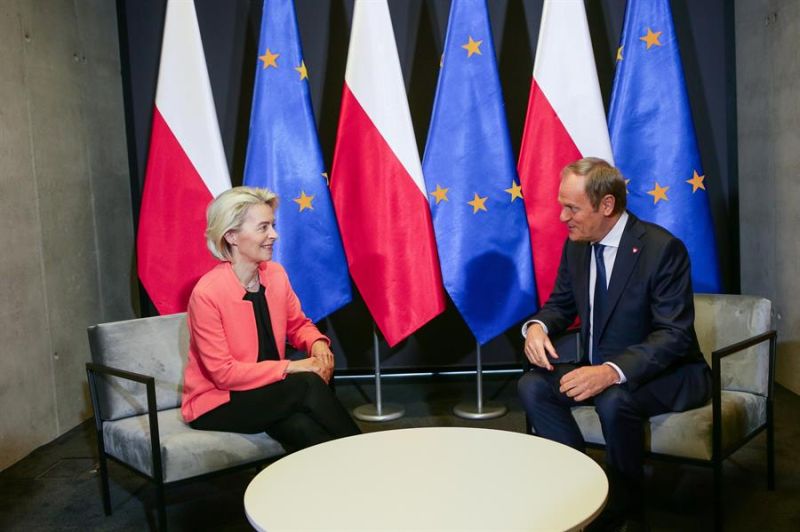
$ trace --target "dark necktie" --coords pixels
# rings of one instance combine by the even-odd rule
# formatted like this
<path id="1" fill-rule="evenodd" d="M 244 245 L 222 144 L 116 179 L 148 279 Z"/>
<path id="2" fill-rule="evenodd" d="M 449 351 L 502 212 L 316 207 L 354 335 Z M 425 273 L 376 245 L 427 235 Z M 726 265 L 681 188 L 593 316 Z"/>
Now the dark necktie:
<path id="1" fill-rule="evenodd" d="M 602 356 L 598 348 L 600 326 L 605 315 L 607 302 L 607 279 L 603 251 L 605 246 L 600 244 L 593 244 L 594 257 L 596 266 L 596 278 L 593 302 L 593 320 L 592 343 L 592 364 L 599 364 L 603 362 Z"/>

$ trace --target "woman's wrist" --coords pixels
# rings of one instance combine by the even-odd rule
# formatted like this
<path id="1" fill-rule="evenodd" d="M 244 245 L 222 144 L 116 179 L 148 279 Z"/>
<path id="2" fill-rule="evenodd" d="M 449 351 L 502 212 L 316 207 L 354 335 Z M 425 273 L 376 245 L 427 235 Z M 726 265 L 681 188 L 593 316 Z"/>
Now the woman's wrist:
<path id="1" fill-rule="evenodd" d="M 323 354 L 328 350 L 329 346 L 328 342 L 324 339 L 318 339 L 312 343 L 309 352 L 309 356 L 319 356 Z"/>

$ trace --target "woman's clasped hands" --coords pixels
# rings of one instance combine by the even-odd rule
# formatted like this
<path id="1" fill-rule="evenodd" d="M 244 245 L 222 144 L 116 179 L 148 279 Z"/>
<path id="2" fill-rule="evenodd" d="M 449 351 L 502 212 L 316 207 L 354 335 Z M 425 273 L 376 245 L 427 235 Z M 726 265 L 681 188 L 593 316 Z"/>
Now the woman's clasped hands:
<path id="1" fill-rule="evenodd" d="M 327 384 L 333 376 L 334 364 L 334 356 L 327 342 L 318 339 L 312 346 L 308 358 L 299 360 L 291 361 L 287 367 L 286 373 L 310 372 L 317 373 Z"/>

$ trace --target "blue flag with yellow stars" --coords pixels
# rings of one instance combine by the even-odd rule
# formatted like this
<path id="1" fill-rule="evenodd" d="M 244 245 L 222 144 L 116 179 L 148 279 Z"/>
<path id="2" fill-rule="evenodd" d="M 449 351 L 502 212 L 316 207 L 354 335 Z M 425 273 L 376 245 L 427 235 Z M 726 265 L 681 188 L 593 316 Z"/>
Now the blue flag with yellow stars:
<path id="1" fill-rule="evenodd" d="M 684 242 L 691 258 L 693 287 L 696 292 L 720 292 L 721 284 L 714 230 L 707 192 L 707 180 L 702 168 L 669 1 L 665 0 L 628 0 L 621 41 L 617 54 L 617 63 L 609 115 L 609 128 L 614 160 L 628 182 L 628 208 L 640 218 L 653 222 L 667 229 Z"/>
<path id="2" fill-rule="evenodd" d="M 485 343 L 536 311 L 537 303 L 529 233 L 515 161 L 509 137 L 490 24 L 485 0 L 454 0 L 452 4 L 428 137 L 423 160 L 423 174 L 429 198 L 445 288 L 479 343 Z"/>
<path id="3" fill-rule="evenodd" d="M 283 266 L 307 316 L 315 322 L 351 301 L 351 288 L 345 256 L 327 184 L 328 179 L 319 145 L 310 95 L 307 70 L 304 60 L 292 0 L 264 0 L 244 180 L 245 185 L 267 188 L 277 193 L 281 206 L 276 214 L 279 239 L 275 246 L 274 259 Z"/>

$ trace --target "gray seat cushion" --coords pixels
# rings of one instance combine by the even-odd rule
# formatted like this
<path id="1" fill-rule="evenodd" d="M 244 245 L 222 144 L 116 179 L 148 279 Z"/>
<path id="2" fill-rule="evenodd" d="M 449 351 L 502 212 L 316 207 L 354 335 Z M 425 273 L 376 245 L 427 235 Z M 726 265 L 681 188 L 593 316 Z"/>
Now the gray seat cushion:
<path id="1" fill-rule="evenodd" d="M 712 457 L 712 407 L 710 402 L 702 407 L 682 412 L 664 414 L 652 417 L 645 426 L 645 447 L 649 452 L 709 461 Z M 766 398 L 759 395 L 745 392 L 722 391 L 722 420 L 723 450 L 733 443 L 739 441 L 766 422 Z M 572 412 L 586 441 L 597 444 L 605 444 L 599 419 L 594 408 L 587 406 L 574 408 Z"/>
<path id="2" fill-rule="evenodd" d="M 183 422 L 179 408 L 158 411 L 158 418 L 164 482 L 171 482 L 230 468 L 247 463 L 279 456 L 286 452 L 281 445 L 265 434 L 243 434 L 195 430 Z M 152 475 L 151 449 L 148 416 L 144 414 L 106 422 L 102 425 L 106 449 L 109 454 L 145 473 Z"/>

